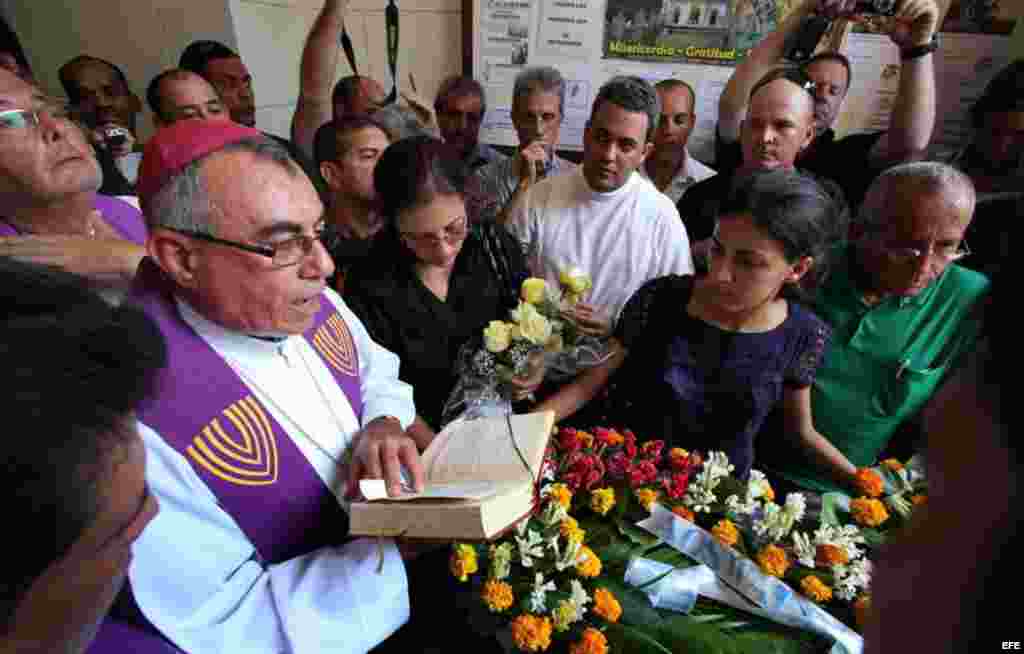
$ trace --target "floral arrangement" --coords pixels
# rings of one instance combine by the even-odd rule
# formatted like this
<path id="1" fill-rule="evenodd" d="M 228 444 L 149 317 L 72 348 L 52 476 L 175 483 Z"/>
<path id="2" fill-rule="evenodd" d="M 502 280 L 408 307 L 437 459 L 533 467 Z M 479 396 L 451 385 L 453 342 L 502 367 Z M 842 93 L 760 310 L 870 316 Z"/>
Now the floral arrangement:
<path id="1" fill-rule="evenodd" d="M 822 523 L 808 524 L 804 495 L 791 492 L 780 505 L 765 475 L 753 470 L 745 483 L 736 478 L 727 456 L 719 451 L 703 455 L 678 448 L 667 449 L 661 440 L 639 443 L 633 432 L 599 428 L 586 431 L 564 428 L 555 433 L 545 459 L 538 506 L 515 530 L 492 544 L 455 544 L 450 561 L 452 574 L 465 584 L 473 603 L 488 616 L 487 624 L 514 651 L 559 651 L 594 654 L 616 651 L 682 651 L 699 641 L 709 651 L 780 651 L 780 626 L 702 597 L 688 616 L 652 607 L 644 590 L 624 582 L 625 573 L 631 562 L 642 556 L 683 570 L 695 563 L 637 526 L 656 503 L 707 531 L 723 545 L 754 561 L 762 573 L 779 579 L 847 624 L 855 624 L 868 607 L 871 570 L 868 554 L 878 535 L 880 508 L 872 502 L 861 508 L 858 499 L 871 500 L 901 516 L 922 497 L 923 476 L 892 460 L 859 474 L 863 497 L 850 501 L 846 512 L 837 504 L 827 507 Z M 792 651 L 811 651 L 822 645 L 820 637 L 792 629 L 784 637 Z"/>
<path id="2" fill-rule="evenodd" d="M 475 417 L 505 412 L 511 405 L 508 382 L 514 378 L 527 378 L 542 365 L 545 369 L 545 376 L 556 380 L 572 377 L 584 368 L 598 364 L 606 358 L 608 353 L 606 345 L 602 340 L 583 334 L 570 316 L 572 310 L 592 287 L 592 279 L 583 271 L 574 267 L 560 272 L 558 288 L 541 278 L 528 278 L 521 284 L 519 305 L 510 311 L 508 320 L 493 320 L 483 329 L 481 341 L 468 344 L 460 354 L 459 369 L 460 380 L 446 404 L 442 421 L 446 423 L 460 416 Z"/>

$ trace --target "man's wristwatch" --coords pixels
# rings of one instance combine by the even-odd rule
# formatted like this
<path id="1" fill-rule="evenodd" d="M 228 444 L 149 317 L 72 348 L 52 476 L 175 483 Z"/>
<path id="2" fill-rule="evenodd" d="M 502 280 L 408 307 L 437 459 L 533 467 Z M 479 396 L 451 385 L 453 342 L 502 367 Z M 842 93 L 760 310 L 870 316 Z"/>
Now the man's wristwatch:
<path id="1" fill-rule="evenodd" d="M 919 58 L 936 51 L 940 45 L 939 35 L 936 31 L 928 43 L 911 47 L 906 49 L 901 50 L 901 60 L 905 61 Z"/>

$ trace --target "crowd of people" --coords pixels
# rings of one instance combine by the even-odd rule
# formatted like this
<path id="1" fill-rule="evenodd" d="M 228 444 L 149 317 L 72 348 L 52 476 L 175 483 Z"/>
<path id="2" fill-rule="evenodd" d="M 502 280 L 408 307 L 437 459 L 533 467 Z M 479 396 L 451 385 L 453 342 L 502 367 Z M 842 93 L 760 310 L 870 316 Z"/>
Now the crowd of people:
<path id="1" fill-rule="evenodd" d="M 805 0 L 737 66 L 720 99 L 714 162 L 699 162 L 686 147 L 697 118 L 696 80 L 613 77 L 595 94 L 578 165 L 559 150 L 567 83 L 555 67 L 526 67 L 513 82 L 511 119 L 520 144 L 507 155 L 478 140 L 487 100 L 482 85 L 465 75 L 446 79 L 432 103 L 412 93 L 389 105 L 382 84 L 357 74 L 333 83 L 345 2 L 326 0 L 306 42 L 290 139 L 256 130 L 253 76 L 239 54 L 217 41 L 196 41 L 183 49 L 178 67 L 156 75 L 144 93 L 157 130 L 143 145 L 136 127 L 143 104 L 116 63 L 82 54 L 58 70 L 67 103 L 44 95 L 12 30 L 0 30 L 0 270 L 4 282 L 0 350 L 11 367 L 13 424 L 33 429 L 2 457 L 16 523 L 47 525 L 15 538 L 16 559 L 0 581 L 0 651 L 245 653 L 486 650 L 499 644 L 474 640 L 446 599 L 445 551 L 427 543 L 349 537 L 346 512 L 360 478 L 385 479 L 390 493 L 424 485 L 420 455 L 442 428 L 444 403 L 459 381 L 459 354 L 519 303 L 522 281 L 578 268 L 593 280 L 586 298 L 565 312 L 581 332 L 605 341 L 610 355 L 568 380 L 549 378 L 542 366 L 508 383 L 516 410 L 553 410 L 561 424 L 621 426 L 687 449 L 725 451 L 741 476 L 763 469 L 778 492 L 852 491 L 858 470 L 890 454 L 925 453 L 936 490 L 921 520 L 880 559 L 867 643 L 871 652 L 903 651 L 920 634 L 941 651 L 966 651 L 979 638 L 1007 639 L 981 607 L 957 621 L 960 592 L 980 603 L 990 582 L 1006 589 L 1019 515 L 1016 447 L 1009 438 L 1001 378 L 1007 324 L 1005 291 L 995 300 L 1014 220 L 1024 213 L 1024 59 L 998 72 L 971 110 L 971 139 L 954 153 L 934 153 L 936 0 L 898 0 L 891 38 L 901 52 L 900 83 L 886 132 L 837 137 L 832 127 L 851 84 L 851 63 L 839 52 L 822 52 L 798 67 L 783 61 L 784 46 L 810 12 L 844 16 L 849 0 Z M 950 558 L 975 557 L 975 576 L 948 578 Z"/>

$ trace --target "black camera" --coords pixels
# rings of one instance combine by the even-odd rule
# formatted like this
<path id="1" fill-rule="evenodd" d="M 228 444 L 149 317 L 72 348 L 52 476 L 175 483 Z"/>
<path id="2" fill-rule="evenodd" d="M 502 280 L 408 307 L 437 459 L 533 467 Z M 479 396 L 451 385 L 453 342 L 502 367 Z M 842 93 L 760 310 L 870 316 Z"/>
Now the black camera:
<path id="1" fill-rule="evenodd" d="M 787 41 L 784 47 L 784 58 L 795 63 L 801 63 L 811 58 L 821 39 L 830 28 L 832 21 L 824 16 L 816 15 L 810 15 L 803 20 L 799 28 Z M 896 11 L 896 0 L 859 0 L 851 11 L 846 14 L 849 16 L 894 16 Z"/>

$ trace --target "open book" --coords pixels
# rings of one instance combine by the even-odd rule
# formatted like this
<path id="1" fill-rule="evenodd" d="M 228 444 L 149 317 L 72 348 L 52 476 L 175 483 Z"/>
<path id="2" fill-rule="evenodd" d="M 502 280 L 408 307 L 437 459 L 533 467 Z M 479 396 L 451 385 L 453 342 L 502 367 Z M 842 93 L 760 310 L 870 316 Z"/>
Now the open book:
<path id="1" fill-rule="evenodd" d="M 387 497 L 382 480 L 362 480 L 359 487 L 367 501 L 353 502 L 350 507 L 350 532 L 354 535 L 376 535 L 453 540 L 484 540 L 493 538 L 531 511 L 535 484 L 539 476 L 545 451 L 554 423 L 554 412 L 545 412 L 454 421 L 438 434 L 422 456 L 427 485 L 422 493 L 408 493 L 392 498 Z"/>

